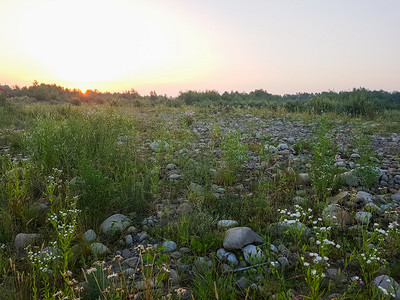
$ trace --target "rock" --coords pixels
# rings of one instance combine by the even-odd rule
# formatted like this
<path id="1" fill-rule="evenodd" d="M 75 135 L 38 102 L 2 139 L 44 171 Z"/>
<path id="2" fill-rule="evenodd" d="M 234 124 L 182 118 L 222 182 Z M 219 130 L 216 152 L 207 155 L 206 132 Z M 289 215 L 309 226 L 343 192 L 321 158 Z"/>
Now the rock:
<path id="1" fill-rule="evenodd" d="M 278 249 L 277 248 L 274 244 L 270 244 L 270 248 L 272 252 L 277 253 L 278 253 Z"/>
<path id="2" fill-rule="evenodd" d="M 400 193 L 396 193 L 396 194 L 391 195 L 391 200 L 395 202 L 400 202 Z"/>
<path id="3" fill-rule="evenodd" d="M 90 245 L 90 246 L 92 253 L 96 256 L 100 256 L 109 252 L 109 250 L 104 244 L 100 243 L 94 243 Z"/>
<path id="4" fill-rule="evenodd" d="M 223 247 L 228 250 L 241 249 L 246 245 L 253 243 L 261 243 L 263 242 L 263 238 L 257 234 L 251 229 L 247 227 L 235 227 L 228 230 L 227 230 L 225 238 L 223 243 Z"/>
<path id="5" fill-rule="evenodd" d="M 130 249 L 124 249 L 121 254 L 123 258 L 129 258 L 133 257 L 133 254 Z"/>
<path id="6" fill-rule="evenodd" d="M 282 143 L 278 145 L 277 148 L 280 152 L 280 150 L 285 150 L 289 149 L 288 145 L 286 143 Z"/>
<path id="7" fill-rule="evenodd" d="M 39 239 L 40 240 L 42 236 L 40 234 L 36 234 L 18 233 L 15 238 L 14 245 L 18 252 L 19 251 L 23 251 L 26 246 L 36 243 Z"/>
<path id="8" fill-rule="evenodd" d="M 278 257 L 278 259 L 277 259 L 282 268 L 285 268 L 290 266 L 289 260 L 285 257 Z"/>
<path id="9" fill-rule="evenodd" d="M 125 236 L 125 241 L 127 245 L 132 245 L 133 243 L 133 239 L 132 235 L 128 234 L 130 235 Z"/>
<path id="10" fill-rule="evenodd" d="M 391 277 L 387 275 L 381 275 L 379 276 L 378 276 L 374 279 L 373 284 L 374 286 L 378 287 L 382 294 L 389 295 L 393 298 L 396 299 L 400 299 L 400 287 L 398 283 Z"/>
<path id="11" fill-rule="evenodd" d="M 220 220 L 217 224 L 218 227 L 225 227 L 225 228 L 238 225 L 238 222 L 234 220 Z"/>
<path id="12" fill-rule="evenodd" d="M 134 234 L 138 231 L 136 227 L 132 226 L 129 226 L 126 231 L 126 233 L 130 234 Z"/>
<path id="13" fill-rule="evenodd" d="M 303 185 L 309 185 L 311 184 L 311 180 L 308 173 L 300 173 L 298 176 L 300 184 Z"/>
<path id="14" fill-rule="evenodd" d="M 295 139 L 293 137 L 289 137 L 285 140 L 290 144 L 294 144 L 295 143 Z"/>
<path id="15" fill-rule="evenodd" d="M 90 229 L 86 231 L 83 236 L 84 236 L 84 239 L 88 242 L 90 242 L 96 240 L 97 236 L 95 232 L 91 229 Z"/>
<path id="16" fill-rule="evenodd" d="M 175 251 L 171 253 L 170 256 L 172 258 L 176 260 L 177 260 L 182 257 L 182 256 L 181 252 L 177 251 Z"/>
<path id="17" fill-rule="evenodd" d="M 122 272 L 125 276 L 129 276 L 132 275 L 136 273 L 135 269 L 132 268 L 128 268 L 122 271 Z"/>
<path id="18" fill-rule="evenodd" d="M 345 172 L 340 175 L 340 178 L 344 180 L 344 182 L 347 186 L 354 187 L 358 187 L 360 184 L 360 179 L 351 172 L 349 171 L 350 172 Z"/>
<path id="19" fill-rule="evenodd" d="M 323 214 L 323 219 L 326 221 L 333 219 L 334 224 L 343 225 L 341 226 L 351 224 L 352 221 L 351 214 L 345 210 L 333 204 L 330 204 L 324 209 Z"/>
<path id="20" fill-rule="evenodd" d="M 226 258 L 227 263 L 230 265 L 234 265 L 234 266 L 238 265 L 239 262 L 235 255 L 236 254 L 230 253 L 229 252 Z"/>
<path id="21" fill-rule="evenodd" d="M 181 178 L 182 176 L 179 174 L 174 173 L 174 174 L 169 175 L 168 179 L 171 180 L 177 180 Z"/>
<path id="22" fill-rule="evenodd" d="M 175 164 L 171 163 L 167 165 L 166 168 L 168 170 L 172 170 L 176 169 L 177 166 Z"/>
<path id="23" fill-rule="evenodd" d="M 192 206 L 188 203 L 184 202 L 186 203 L 183 203 L 178 207 L 177 212 L 179 214 L 191 213 L 193 211 Z"/>
<path id="24" fill-rule="evenodd" d="M 270 153 L 278 153 L 278 149 L 272 145 L 265 145 L 265 150 L 266 150 Z"/>
<path id="25" fill-rule="evenodd" d="M 248 282 L 246 278 L 247 277 L 242 276 L 244 277 L 242 277 L 238 280 L 236 282 L 236 286 L 241 289 L 244 289 L 248 287 Z"/>
<path id="26" fill-rule="evenodd" d="M 366 225 L 367 224 L 368 224 L 372 216 L 372 214 L 368 212 L 357 212 L 355 215 L 356 220 Z"/>
<path id="27" fill-rule="evenodd" d="M 248 245 L 242 249 L 244 256 L 246 262 L 250 264 L 256 264 L 265 262 L 266 258 L 261 249 L 261 248 L 258 247 L 253 245 Z"/>
<path id="28" fill-rule="evenodd" d="M 179 282 L 179 278 L 177 273 L 174 269 L 170 269 L 169 271 L 169 275 L 172 281 L 172 284 L 177 284 Z"/>
<path id="29" fill-rule="evenodd" d="M 326 270 L 326 276 L 329 280 L 330 279 L 336 280 L 338 277 L 338 269 L 334 268 L 330 268 Z"/>
<path id="30" fill-rule="evenodd" d="M 217 258 L 221 260 L 225 260 L 226 258 L 229 253 L 230 252 L 228 252 L 223 248 L 221 248 L 217 250 L 216 254 Z"/>
<path id="31" fill-rule="evenodd" d="M 163 243 L 162 247 L 164 247 L 163 251 L 166 252 L 172 252 L 176 250 L 177 248 L 177 246 L 175 242 L 173 241 L 167 241 Z"/>
<path id="32" fill-rule="evenodd" d="M 369 193 L 363 191 L 359 191 L 355 196 L 356 201 L 359 202 L 363 202 L 361 203 L 365 204 L 369 203 L 373 201 L 373 196 Z"/>
<path id="33" fill-rule="evenodd" d="M 328 198 L 329 203 L 334 204 L 338 203 L 339 202 L 345 201 L 349 199 L 350 195 L 348 191 L 341 191 L 340 193 L 334 196 Z"/>
<path id="34" fill-rule="evenodd" d="M 114 214 L 106 219 L 101 225 L 101 228 L 104 234 L 109 235 L 118 234 L 122 232 L 129 226 L 131 222 L 129 218 L 122 214 Z"/>
<path id="35" fill-rule="evenodd" d="M 203 191 L 203 187 L 200 185 L 196 183 L 191 183 L 188 188 L 190 190 L 188 191 L 195 192 L 201 193 Z"/>

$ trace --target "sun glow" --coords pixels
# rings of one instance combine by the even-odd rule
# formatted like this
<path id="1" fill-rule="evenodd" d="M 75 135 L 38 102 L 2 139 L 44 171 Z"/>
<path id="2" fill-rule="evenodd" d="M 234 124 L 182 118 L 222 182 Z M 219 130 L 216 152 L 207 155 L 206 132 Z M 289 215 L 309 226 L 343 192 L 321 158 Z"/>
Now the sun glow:
<path id="1" fill-rule="evenodd" d="M 39 5 L 31 5 L 29 13 L 21 13 L 19 31 L 20 55 L 36 63 L 36 70 L 31 70 L 31 74 L 44 74 L 40 80 L 55 81 L 60 84 L 85 90 L 94 88 L 114 90 L 113 84 L 130 81 L 132 86 L 146 85 L 146 81 L 153 81 L 155 77 L 161 82 L 178 82 L 189 75 L 181 72 L 183 68 L 191 68 L 190 76 L 195 77 L 204 72 L 204 66 L 196 66 L 198 62 L 213 60 L 211 51 L 203 52 L 204 48 L 212 49 L 206 44 L 196 48 L 197 29 L 177 24 L 172 15 L 149 5 L 141 5 L 136 2 L 128 3 L 120 1 L 107 2 L 103 1 L 55 1 L 43 2 Z M 198 61 L 193 62 L 192 57 L 197 55 Z"/>

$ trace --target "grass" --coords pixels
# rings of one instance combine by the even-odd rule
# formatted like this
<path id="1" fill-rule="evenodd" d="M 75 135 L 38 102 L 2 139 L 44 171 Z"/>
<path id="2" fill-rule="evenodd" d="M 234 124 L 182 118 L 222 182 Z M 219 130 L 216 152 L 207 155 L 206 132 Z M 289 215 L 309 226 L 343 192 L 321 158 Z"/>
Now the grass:
<path id="1" fill-rule="evenodd" d="M 129 295 L 140 293 L 144 299 L 181 299 L 193 293 L 194 299 L 267 299 L 274 295 L 276 299 L 291 299 L 295 296 L 316 299 L 339 291 L 347 300 L 379 297 L 372 283 L 374 276 L 385 273 L 400 281 L 398 262 L 400 241 L 397 215 L 373 213 L 374 224 L 364 224 L 362 232 L 352 232 L 336 226 L 322 215 L 331 195 L 348 188 L 335 179 L 345 170 L 334 167 L 336 154 L 348 158 L 356 148 L 360 156 L 356 174 L 365 190 L 377 188 L 376 155 L 371 143 L 370 121 L 329 113 L 322 117 L 311 112 L 289 112 L 285 109 L 226 108 L 222 113 L 219 109 L 203 107 L 133 105 L 120 100 L 109 104 L 80 106 L 12 103 L 7 101 L 0 105 L 0 264 L 0 294 L 10 299 L 61 299 L 66 296 L 87 299 L 129 299 Z M 169 275 L 171 265 L 176 263 L 160 249 L 134 248 L 139 257 L 135 280 L 124 274 L 106 269 L 107 263 L 98 261 L 81 235 L 90 228 L 100 233 L 100 223 L 115 212 L 132 216 L 132 225 L 147 231 L 159 244 L 168 239 L 189 250 L 181 260 L 182 264 L 193 264 L 200 256 L 213 262 L 201 272 L 181 274 L 180 282 L 172 284 Z M 233 273 L 214 255 L 222 245 L 226 229 L 216 226 L 221 219 L 237 220 L 240 226 L 248 226 L 269 241 L 260 246 L 273 263 L 279 258 L 268 249 L 270 242 L 287 247 L 300 260 L 284 269 L 259 267 Z M 312 136 L 296 137 L 295 151 L 302 161 L 282 160 L 279 155 L 265 150 L 265 145 L 280 144 L 281 138 L 262 132 L 257 139 L 258 122 L 249 119 L 248 114 L 272 123 L 278 118 L 309 125 L 318 124 Z M 41 233 L 43 244 L 31 248 L 28 256 L 18 255 L 13 246 L 15 235 L 21 233 Z M 344 152 L 336 146 L 335 134 L 338 127 L 351 122 L 348 150 Z M 159 204 L 170 212 L 161 224 L 148 228 L 141 224 L 144 217 L 155 215 Z M 302 223 L 313 231 L 313 237 L 306 236 L 305 227 L 288 226 L 283 235 L 276 235 L 269 229 L 278 222 L 293 224 Z M 324 278 L 329 264 L 336 266 L 349 282 Z M 120 249 L 119 236 L 108 238 L 100 234 L 98 238 L 114 251 Z M 384 133 L 397 128 L 393 123 L 376 117 L 377 129 Z M 308 171 L 313 186 L 302 186 L 297 174 Z M 175 163 L 181 179 L 171 180 L 167 164 Z M 236 288 L 236 281 L 243 276 L 255 287 Z M 247 126 L 248 132 L 227 125 L 232 119 Z M 183 202 L 190 207 L 190 212 L 173 214 Z M 293 199 L 300 194 L 308 200 L 296 207 Z M 38 251 L 51 246 L 55 252 L 51 256 Z M 244 257 L 242 251 L 232 251 L 243 265 Z M 160 145 L 152 150 L 148 146 L 155 141 Z M 193 183 L 201 186 L 196 190 L 190 189 Z M 380 257 L 371 265 L 370 257 Z M 145 288 L 137 288 L 138 279 Z M 389 111 L 390 116 L 397 116 L 395 111 Z M 356 274 L 360 280 L 350 281 Z"/>

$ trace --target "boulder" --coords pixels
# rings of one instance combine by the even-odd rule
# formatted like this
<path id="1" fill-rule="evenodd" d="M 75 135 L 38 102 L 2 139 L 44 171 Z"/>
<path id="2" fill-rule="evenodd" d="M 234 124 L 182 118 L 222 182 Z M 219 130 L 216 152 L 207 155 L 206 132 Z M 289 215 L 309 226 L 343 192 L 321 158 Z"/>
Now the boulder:
<path id="1" fill-rule="evenodd" d="M 18 252 L 19 251 L 23 251 L 26 246 L 36 243 L 42 237 L 40 234 L 36 234 L 18 233 L 15 238 L 14 245 Z"/>
<path id="2" fill-rule="evenodd" d="M 262 243 L 263 239 L 260 235 L 256 234 L 253 230 L 248 227 L 235 227 L 228 230 L 227 230 L 225 238 L 223 243 L 223 247 L 228 250 L 241 249 L 245 246 L 249 244 L 256 243 Z"/>
<path id="3" fill-rule="evenodd" d="M 122 232 L 129 226 L 131 222 L 129 218 L 122 214 L 114 214 L 106 219 L 101 225 L 101 228 L 104 234 L 109 235 L 118 234 Z"/>

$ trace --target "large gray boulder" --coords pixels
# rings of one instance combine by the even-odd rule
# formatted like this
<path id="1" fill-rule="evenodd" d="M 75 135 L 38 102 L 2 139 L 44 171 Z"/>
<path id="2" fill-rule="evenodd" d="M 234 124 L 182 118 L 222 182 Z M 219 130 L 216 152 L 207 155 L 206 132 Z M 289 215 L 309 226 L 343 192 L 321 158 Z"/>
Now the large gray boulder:
<path id="1" fill-rule="evenodd" d="M 108 218 L 101 224 L 101 228 L 104 234 L 110 235 L 117 234 L 121 233 L 122 232 L 130 225 L 131 221 L 129 218 L 122 214 L 114 214 Z"/>
<path id="2" fill-rule="evenodd" d="M 256 243 L 262 243 L 263 239 L 260 235 L 256 234 L 253 230 L 248 227 L 235 227 L 228 230 L 227 230 L 223 244 L 223 247 L 228 250 L 241 249 L 245 246 L 249 244 Z"/>

